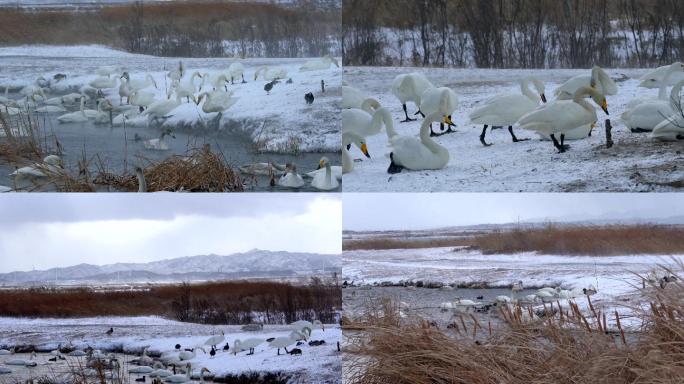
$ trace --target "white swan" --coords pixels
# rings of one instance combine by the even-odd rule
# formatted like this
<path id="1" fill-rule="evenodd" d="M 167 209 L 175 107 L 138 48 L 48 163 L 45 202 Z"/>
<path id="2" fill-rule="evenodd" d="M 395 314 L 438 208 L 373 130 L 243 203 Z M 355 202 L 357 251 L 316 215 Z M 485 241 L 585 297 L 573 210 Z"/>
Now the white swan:
<path id="1" fill-rule="evenodd" d="M 554 90 L 554 94 L 558 100 L 568 100 L 573 98 L 576 91 L 581 87 L 590 86 L 595 88 L 599 92 L 604 95 L 613 95 L 617 94 L 618 89 L 616 84 L 604 70 L 597 66 L 594 66 L 591 71 L 591 75 L 578 75 L 569 79 L 563 84 Z"/>
<path id="2" fill-rule="evenodd" d="M 154 371 L 155 371 L 155 369 L 149 366 L 139 366 L 137 367 L 136 367 L 129 369 L 129 373 L 148 374 Z"/>
<path id="3" fill-rule="evenodd" d="M 384 124 L 387 130 L 391 124 L 393 126 L 391 115 L 387 109 L 383 107 L 376 110 L 372 113 L 359 109 L 345 109 L 341 111 L 342 123 L 342 133 L 348 132 L 352 132 L 365 138 L 380 133 Z M 372 103 L 373 99 L 367 99 L 363 104 L 368 104 Z"/>
<path id="4" fill-rule="evenodd" d="M 450 127 L 455 126 L 451 121 L 451 116 L 453 112 L 458 106 L 458 98 L 454 91 L 447 87 L 441 87 L 437 88 L 428 88 L 421 96 L 419 109 L 422 116 L 437 113 L 445 117 L 440 123 L 440 133 L 438 134 L 433 132 L 430 126 L 430 136 L 439 136 L 443 134 L 454 132 Z M 447 131 L 444 130 L 444 124 L 449 120 Z"/>
<path id="5" fill-rule="evenodd" d="M 324 325 L 320 320 L 315 320 L 312 322 L 305 320 L 299 320 L 294 322 L 289 325 L 294 331 L 298 331 L 304 334 L 306 333 L 310 337 L 313 330 L 317 327 L 324 331 L 325 331 Z"/>
<path id="6" fill-rule="evenodd" d="M 147 109 L 146 108 L 142 115 L 149 116 L 154 119 L 167 117 L 169 113 L 182 104 L 181 97 L 177 92 L 175 99 L 171 99 L 156 101 L 149 105 Z"/>
<path id="7" fill-rule="evenodd" d="M 633 108 L 642 103 L 660 100 L 669 101 L 667 90 L 668 86 L 676 84 L 679 81 L 672 82 L 673 79 L 682 78 L 682 76 L 678 76 L 678 74 L 684 75 L 684 65 L 680 62 L 676 62 L 670 65 L 661 67 L 656 70 L 662 76 L 657 78 L 657 80 L 653 79 L 653 84 L 644 85 L 643 87 L 650 88 L 656 88 L 651 85 L 656 84 L 659 89 L 657 98 L 651 97 L 638 97 L 631 100 L 625 105 L 628 110 Z M 643 80 L 649 82 L 651 80 Z"/>
<path id="8" fill-rule="evenodd" d="M 63 163 L 59 156 L 55 155 L 49 155 L 44 158 L 42 163 L 36 163 L 32 165 L 19 168 L 9 175 L 15 177 L 15 181 L 18 185 L 21 181 L 26 180 L 32 183 L 49 176 L 50 175 L 58 173 L 63 170 Z"/>
<path id="9" fill-rule="evenodd" d="M 363 137 L 353 132 L 343 132 L 342 135 L 342 172 L 343 174 L 352 172 L 354 167 L 354 162 L 350 154 L 348 147 L 352 144 L 356 145 L 363 153 L 366 157 L 370 158 L 370 154 L 368 152 L 366 143 Z"/>
<path id="10" fill-rule="evenodd" d="M 335 58 L 328 54 L 320 58 L 310 60 L 304 63 L 299 69 L 300 72 L 307 71 L 328 69 L 333 63 L 336 67 L 340 67 L 339 62 Z"/>
<path id="11" fill-rule="evenodd" d="M 682 80 L 684 80 L 684 72 L 681 63 L 676 62 L 672 64 L 659 67 L 645 74 L 639 78 L 640 82 L 638 87 L 651 88 L 659 88 L 663 85 L 668 86 L 672 86 Z M 679 63 L 679 68 L 675 70 L 674 74 L 668 78 L 666 78 L 669 72 L 673 70 L 673 66 Z"/>
<path id="12" fill-rule="evenodd" d="M 12 372 L 12 370 L 4 367 L 0 367 L 0 374 L 11 374 Z"/>
<path id="13" fill-rule="evenodd" d="M 129 96 L 128 100 L 130 104 L 147 109 L 148 108 L 157 101 L 155 93 L 139 90 L 137 91 L 132 91 Z"/>
<path id="14" fill-rule="evenodd" d="M 325 168 L 325 173 L 319 173 L 315 174 L 311 183 L 312 187 L 317 188 L 315 189 L 326 191 L 333 190 L 339 187 L 339 183 L 337 178 L 333 177 L 332 173 L 331 166 L 327 157 L 322 157 L 319 162 L 319 168 Z M 341 168 L 340 170 L 340 176 L 341 174 Z"/>
<path id="15" fill-rule="evenodd" d="M 419 138 L 407 136 L 400 136 L 394 129 L 392 125 L 387 125 L 387 132 L 389 144 L 392 148 L 390 155 L 391 162 L 388 168 L 388 173 L 398 173 L 405 168 L 411 170 L 435 170 L 444 168 L 448 164 L 449 158 L 448 150 L 444 147 L 436 143 L 430 136 L 430 124 L 441 120 L 442 116 L 440 112 L 436 112 L 426 116 L 421 125 Z M 449 123 L 450 119 L 444 119 Z"/>
<path id="16" fill-rule="evenodd" d="M 469 115 L 471 122 L 484 125 L 480 138 L 481 143 L 485 146 L 492 145 L 485 142 L 485 137 L 488 126 L 497 127 L 502 127 L 507 126 L 514 143 L 528 139 L 518 139 L 513 132 L 512 128 L 522 116 L 536 109 L 539 105 L 539 101 L 546 102 L 544 85 L 540 81 L 533 77 L 525 77 L 520 80 L 520 88 L 521 94 L 504 94 L 495 96 L 485 101 L 484 105 L 472 111 Z M 530 84 L 535 86 L 536 94 L 530 90 Z"/>
<path id="17" fill-rule="evenodd" d="M 677 106 L 682 104 L 681 95 L 681 89 L 684 84 L 684 80 L 682 80 L 673 87 L 671 92 L 674 98 L 671 101 L 672 105 L 671 106 L 675 112 L 655 126 L 651 134 L 651 138 L 663 141 L 671 141 L 684 140 L 684 118 L 679 111 Z"/>
<path id="18" fill-rule="evenodd" d="M 271 81 L 277 79 L 284 79 L 287 75 L 288 71 L 284 68 L 279 67 L 273 68 L 266 66 L 262 66 L 255 71 L 254 78 L 255 82 L 260 74 L 264 80 Z"/>
<path id="19" fill-rule="evenodd" d="M 87 353 L 81 350 L 75 350 L 73 351 L 68 353 L 67 355 L 73 357 L 82 357 L 87 355 Z"/>
<path id="20" fill-rule="evenodd" d="M 293 164 L 287 164 L 285 168 L 285 173 L 280 177 L 278 181 L 278 185 L 283 187 L 290 188 L 300 188 L 305 185 L 305 181 L 303 180 L 302 176 L 297 173 L 296 166 Z"/>
<path id="21" fill-rule="evenodd" d="M 94 88 L 98 90 L 113 88 L 115 88 L 117 84 L 117 82 L 116 78 L 104 77 L 99 77 L 89 82 L 89 85 Z"/>
<path id="22" fill-rule="evenodd" d="M 201 91 L 204 87 L 205 83 L 207 83 L 211 86 L 214 91 L 222 88 L 227 92 L 228 78 L 229 76 L 225 74 L 219 73 L 209 74 L 211 73 L 204 73 L 199 89 Z"/>
<path id="23" fill-rule="evenodd" d="M 196 351 L 199 350 L 206 354 L 206 351 L 201 347 L 196 347 L 188 351 L 181 351 L 178 355 L 179 360 L 184 361 L 193 359 L 196 355 Z"/>
<path id="24" fill-rule="evenodd" d="M 174 81 L 172 87 L 181 98 L 185 97 L 189 103 L 190 97 L 194 98 L 194 94 L 197 90 L 197 86 L 195 83 L 195 78 L 199 77 L 201 79 L 203 78 L 202 74 L 196 71 L 190 76 L 190 78 L 184 82 L 182 81 Z"/>
<path id="25" fill-rule="evenodd" d="M 340 166 L 330 166 L 331 172 L 333 177 L 340 181 L 342 180 L 342 167 Z M 317 169 L 306 173 L 307 176 L 311 178 L 315 178 L 317 174 L 324 174 L 327 172 L 326 167 L 321 167 Z"/>
<path id="26" fill-rule="evenodd" d="M 679 93 L 681 88 L 673 87 L 670 93 L 670 99 L 666 95 L 666 89 L 670 78 L 677 72 L 682 70 L 682 63 L 677 62 L 672 64 L 666 72 L 660 86 L 658 99 L 653 99 L 641 102 L 635 105 L 634 101 L 630 104 L 634 107 L 628 109 L 621 115 L 621 119 L 632 132 L 640 132 L 651 131 L 666 118 L 676 113 L 676 108 L 672 105 L 671 100 L 679 100 Z"/>
<path id="27" fill-rule="evenodd" d="M 361 104 L 369 97 L 357 88 L 343 84 L 342 89 L 342 101 L 341 105 L 343 109 L 354 108 L 361 108 Z"/>
<path id="28" fill-rule="evenodd" d="M 152 86 L 155 88 L 158 88 L 157 84 L 154 78 L 150 74 L 146 74 L 144 79 L 131 79 L 129 72 L 123 72 L 122 77 L 131 91 L 135 91 L 143 89 Z"/>
<path id="29" fill-rule="evenodd" d="M 237 78 L 241 78 L 242 79 L 242 83 L 247 83 L 244 79 L 244 73 L 245 69 L 243 64 L 239 62 L 235 61 L 235 62 L 231 63 L 228 68 L 228 73 L 230 77 L 231 81 L 231 84 L 234 84 L 234 80 Z"/>
<path id="30" fill-rule="evenodd" d="M 225 339 L 225 335 L 223 331 L 222 330 L 220 335 L 214 335 L 207 339 L 204 343 L 204 345 L 212 346 L 212 347 L 216 348 L 216 345 L 224 341 Z"/>
<path id="31" fill-rule="evenodd" d="M 266 341 L 264 339 L 256 338 L 250 338 L 243 341 L 237 338 L 234 342 L 233 352 L 235 356 L 239 352 L 249 350 L 248 356 L 254 354 L 254 349 Z"/>
<path id="32" fill-rule="evenodd" d="M 277 348 L 277 353 L 279 355 L 280 348 L 284 348 L 286 353 L 289 353 L 286 348 L 289 346 L 296 343 L 299 339 L 306 339 L 306 336 L 301 333 L 302 332 L 292 331 L 289 336 L 285 337 L 278 337 L 269 342 L 269 346 L 272 348 Z"/>
<path id="33" fill-rule="evenodd" d="M 0 356 L 10 355 L 15 353 L 13 348 L 12 350 L 2 349 L 0 349 Z"/>
<path id="34" fill-rule="evenodd" d="M 183 383 L 191 381 L 192 367 L 190 363 L 189 362 L 186 366 L 186 373 L 184 374 L 177 374 L 169 376 L 165 378 L 165 381 L 171 383 Z M 201 377 L 203 380 L 203 373 L 206 368 L 203 368 L 202 372 L 201 373 Z"/>
<path id="35" fill-rule="evenodd" d="M 581 126 L 594 123 L 597 119 L 596 111 L 593 106 L 586 101 L 584 97 L 588 96 L 608 114 L 607 103 L 604 95 L 595 89 L 587 86 L 578 89 L 575 93 L 573 100 L 557 100 L 548 103 L 523 116 L 518 122 L 521 128 L 544 133 L 549 135 L 553 141 L 555 147 L 561 152 L 565 152 L 567 146 L 563 145 L 565 132 Z M 560 134 L 560 145 L 556 138 L 555 134 Z"/>
<path id="36" fill-rule="evenodd" d="M 405 118 L 402 122 L 412 121 L 416 119 L 408 118 L 406 103 L 410 101 L 418 108 L 420 107 L 421 100 L 420 99 L 424 92 L 430 88 L 434 88 L 434 86 L 427 78 L 424 74 L 417 72 L 407 74 L 403 74 L 396 76 L 391 85 L 391 92 L 402 104 L 403 110 L 405 113 Z M 421 112 L 419 110 L 416 114 Z"/>
<path id="37" fill-rule="evenodd" d="M 46 106 L 39 107 L 34 110 L 35 112 L 40 113 L 59 113 L 66 112 L 66 109 L 63 107 L 55 105 L 44 105 Z"/>
<path id="38" fill-rule="evenodd" d="M 183 77 L 185 73 L 184 68 L 182 61 L 179 61 L 179 64 L 177 68 L 172 69 L 167 73 L 167 77 L 168 77 L 172 80 L 178 80 L 180 81 Z"/>
<path id="39" fill-rule="evenodd" d="M 220 91 L 206 92 L 200 94 L 198 100 L 198 104 L 204 97 L 205 101 L 203 105 L 202 104 L 202 109 L 205 113 L 222 112 L 228 109 L 235 104 L 238 100 L 238 98 L 232 97 L 233 92 L 227 92 L 218 90 Z"/>
<path id="40" fill-rule="evenodd" d="M 159 138 L 146 140 L 143 142 L 144 148 L 152 150 L 167 150 L 169 149 L 168 145 L 165 139 L 167 135 L 175 139 L 175 136 L 170 129 L 166 128 L 162 132 Z"/>

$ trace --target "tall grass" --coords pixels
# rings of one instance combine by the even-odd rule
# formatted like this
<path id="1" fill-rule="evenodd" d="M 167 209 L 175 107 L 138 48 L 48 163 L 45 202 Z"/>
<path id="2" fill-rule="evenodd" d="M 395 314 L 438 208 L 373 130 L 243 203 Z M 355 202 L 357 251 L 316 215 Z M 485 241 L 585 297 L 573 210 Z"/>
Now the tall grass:
<path id="1" fill-rule="evenodd" d="M 479 233 L 466 237 L 461 234 L 436 238 L 410 237 L 408 234 L 403 240 L 396 237 L 377 237 L 362 239 L 344 239 L 342 250 L 384 249 L 402 249 L 444 247 L 466 247 L 479 250 L 485 254 L 506 254 L 536 251 L 543 254 L 611 256 L 615 255 L 662 254 L 684 254 L 684 225 L 656 225 L 648 224 L 591 226 L 581 225 L 563 225 L 549 224 L 543 227 L 520 227 Z"/>
<path id="2" fill-rule="evenodd" d="M 565 383 L 569 384 L 600 383 L 684 383 L 684 286 L 680 281 L 662 289 L 650 286 L 640 291 L 644 306 L 634 306 L 635 315 L 643 324 L 638 333 L 626 335 L 617 313 L 600 314 L 591 306 L 591 313 L 581 313 L 575 305 L 569 311 L 530 322 L 522 320 L 524 308 L 502 310 L 503 328 L 492 333 L 488 325 L 462 321 L 457 331 L 441 330 L 416 320 L 397 324 L 382 321 L 375 324 L 364 324 L 346 335 L 351 339 L 350 356 L 345 364 L 350 374 L 350 383 L 410 383 L 415 384 L 426 383 Z M 606 329 L 606 318 L 617 320 L 616 331 Z"/>
<path id="3" fill-rule="evenodd" d="M 271 323 L 291 322 L 303 318 L 315 318 L 323 321 L 334 322 L 338 310 L 341 306 L 341 291 L 339 287 L 324 285 L 298 286 L 285 283 L 269 282 L 234 281 L 198 284 L 186 284 L 167 286 L 158 286 L 135 290 L 110 290 L 98 291 L 88 287 L 72 288 L 41 288 L 0 290 L 0 316 L 57 317 L 124 316 L 158 315 L 182 321 L 216 324 L 241 324 L 256 321 Z M 261 314 L 258 320 L 252 317 L 257 313 Z"/>

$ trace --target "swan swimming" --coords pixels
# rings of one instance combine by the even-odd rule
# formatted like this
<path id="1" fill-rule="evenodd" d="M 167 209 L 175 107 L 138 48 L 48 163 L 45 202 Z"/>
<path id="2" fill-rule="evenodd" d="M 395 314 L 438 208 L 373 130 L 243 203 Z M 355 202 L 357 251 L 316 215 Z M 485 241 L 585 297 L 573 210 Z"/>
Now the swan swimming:
<path id="1" fill-rule="evenodd" d="M 333 177 L 330 163 L 327 157 L 322 157 L 319 162 L 319 168 L 324 168 L 325 172 L 323 173 L 316 173 L 311 183 L 312 187 L 317 188 L 315 189 L 326 191 L 333 190 L 339 187 L 339 183 L 337 178 Z M 340 170 L 340 176 L 341 174 L 341 168 Z"/>
<path id="2" fill-rule="evenodd" d="M 565 132 L 583 125 L 594 123 L 597 119 L 596 112 L 593 106 L 585 100 L 586 96 L 590 96 L 593 101 L 602 108 L 605 113 L 608 114 L 607 104 L 605 96 L 595 89 L 588 86 L 578 88 L 572 100 L 555 100 L 546 104 L 523 116 L 518 122 L 519 126 L 523 129 L 532 130 L 548 134 L 551 138 L 555 147 L 561 152 L 565 152 L 567 146 L 563 144 L 565 136 Z M 560 133 L 560 144 L 554 135 Z"/>
<path id="3" fill-rule="evenodd" d="M 305 185 L 305 182 L 300 174 L 297 173 L 296 165 L 292 164 L 287 164 L 284 169 L 284 173 L 278 180 L 277 184 L 282 187 L 298 189 Z"/>
<path id="4" fill-rule="evenodd" d="M 390 155 L 391 162 L 388 168 L 388 173 L 399 173 L 405 168 L 411 170 L 435 170 L 444 168 L 448 164 L 449 158 L 449 153 L 447 149 L 434 141 L 430 136 L 430 124 L 443 119 L 442 114 L 438 111 L 426 116 L 421 125 L 419 138 L 408 136 L 401 136 L 395 131 L 392 125 L 387 125 L 387 133 L 389 144 L 392 148 Z M 448 117 L 444 119 L 447 124 L 452 123 Z"/>
<path id="5" fill-rule="evenodd" d="M 175 136 L 169 128 L 165 128 L 162 132 L 159 138 L 146 140 L 142 143 L 146 149 L 157 150 L 167 150 L 169 149 L 168 145 L 165 139 L 167 135 L 175 139 Z"/>
<path id="6" fill-rule="evenodd" d="M 484 125 L 480 138 L 480 142 L 485 146 L 492 145 L 485 141 L 485 137 L 488 126 L 497 127 L 507 126 L 512 138 L 513 142 L 518 142 L 527 140 L 529 139 L 518 139 L 513 132 L 512 126 L 516 124 L 521 117 L 539 107 L 539 101 L 546 103 L 545 91 L 543 83 L 533 77 L 525 77 L 520 80 L 520 90 L 521 94 L 506 94 L 498 95 L 484 101 L 484 105 L 472 111 L 469 115 L 471 122 Z M 533 93 L 530 89 L 530 83 L 534 86 L 537 94 Z"/>

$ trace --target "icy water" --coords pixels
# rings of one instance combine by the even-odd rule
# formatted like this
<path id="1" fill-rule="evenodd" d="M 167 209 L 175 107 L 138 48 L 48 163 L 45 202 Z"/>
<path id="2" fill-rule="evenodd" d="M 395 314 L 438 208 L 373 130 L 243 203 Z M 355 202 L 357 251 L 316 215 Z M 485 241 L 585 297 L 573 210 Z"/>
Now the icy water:
<path id="1" fill-rule="evenodd" d="M 496 296 L 503 295 L 510 296 L 511 289 L 501 288 L 475 288 L 435 289 L 396 287 L 373 287 L 369 289 L 354 287 L 343 290 L 343 300 L 345 313 L 356 317 L 363 312 L 368 304 L 384 298 L 390 298 L 397 302 L 403 302 L 409 305 L 401 311 L 408 315 L 416 315 L 426 319 L 433 320 L 442 326 L 452 322 L 454 313 L 450 312 L 442 312 L 439 307 L 441 303 L 451 301 L 455 298 L 467 299 L 486 304 L 494 304 Z M 516 299 L 537 291 L 533 289 L 516 292 Z"/>
<path id="2" fill-rule="evenodd" d="M 126 170 L 130 171 L 136 166 L 144 166 L 152 162 L 160 161 L 175 154 L 185 154 L 189 148 L 201 148 L 205 144 L 210 144 L 213 152 L 224 154 L 227 162 L 237 170 L 237 166 L 250 163 L 270 161 L 281 164 L 292 162 L 296 163 L 300 173 L 316 170 L 321 156 L 327 156 L 333 165 L 338 165 L 337 159 L 339 155 L 331 153 L 301 153 L 294 155 L 275 153 L 257 153 L 252 143 L 244 133 L 234 130 L 217 131 L 210 128 L 204 129 L 174 129 L 175 138 L 165 137 L 169 150 L 153 150 L 145 148 L 142 141 L 160 137 L 160 129 L 153 126 L 143 127 L 112 127 L 108 124 L 96 125 L 91 122 L 79 123 L 60 123 L 56 120 L 59 114 L 41 114 L 38 120 L 48 138 L 48 143 L 55 143 L 49 137 L 56 136 L 64 150 L 63 160 L 66 168 L 74 174 L 78 173 L 77 162 L 82 158 L 84 151 L 86 159 L 92 159 L 90 166 L 91 172 L 96 173 L 101 162 L 110 172 L 120 173 Z M 263 176 L 255 177 L 248 175 L 243 175 L 246 182 L 246 190 L 259 191 L 293 191 L 290 189 L 269 186 L 269 177 Z M 14 166 L 0 163 L 0 185 L 12 186 L 12 179 L 9 174 L 14 171 Z M 299 191 L 316 191 L 309 184 Z M 141 141 L 134 141 L 137 134 Z"/>
<path id="3" fill-rule="evenodd" d="M 38 353 L 35 357 L 31 358 L 31 354 L 25 353 L 19 353 L 12 355 L 0 356 L 1 367 L 8 368 L 13 371 L 8 374 L 4 374 L 0 375 L 0 384 L 22 382 L 31 379 L 37 380 L 41 378 L 50 378 L 50 382 L 59 383 L 65 383 L 72 382 L 70 378 L 73 374 L 81 378 L 87 371 L 87 361 L 86 357 L 73 357 L 65 356 L 66 360 L 48 361 L 55 357 L 48 353 Z M 133 359 L 140 358 L 136 355 L 117 353 L 114 356 L 121 364 L 122 383 L 136 383 L 135 379 L 143 378 L 143 374 L 129 373 L 127 371 L 137 366 L 129 363 Z M 17 365 L 7 365 L 5 362 L 14 359 L 34 360 L 38 365 L 34 367 L 19 366 Z M 88 377 L 90 382 L 99 382 L 98 376 L 93 375 Z M 104 369 L 104 375 L 111 375 L 112 369 Z M 146 375 L 146 382 L 151 382 L 151 378 Z M 205 377 L 205 382 L 214 382 L 208 378 Z M 193 375 L 197 374 L 198 370 L 194 370 Z M 199 380 L 191 380 L 190 382 L 199 382 Z M 107 380 L 107 382 L 115 382 L 120 383 L 116 381 Z"/>

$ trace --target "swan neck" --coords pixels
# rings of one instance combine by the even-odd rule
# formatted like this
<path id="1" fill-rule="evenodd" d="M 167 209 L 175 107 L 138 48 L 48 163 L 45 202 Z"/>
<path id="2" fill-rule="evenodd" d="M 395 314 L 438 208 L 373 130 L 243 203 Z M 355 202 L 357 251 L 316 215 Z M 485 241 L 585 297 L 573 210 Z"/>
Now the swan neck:
<path id="1" fill-rule="evenodd" d="M 522 94 L 531 100 L 535 102 L 537 101 L 537 97 L 530 89 L 530 81 L 527 77 L 520 82 L 520 89 Z"/>
<path id="2" fill-rule="evenodd" d="M 424 145 L 433 152 L 439 151 L 441 147 L 430 137 L 430 128 L 432 123 L 438 121 L 439 116 L 439 112 L 435 112 L 425 118 L 421 126 L 420 133 L 420 139 L 423 145 Z"/>

